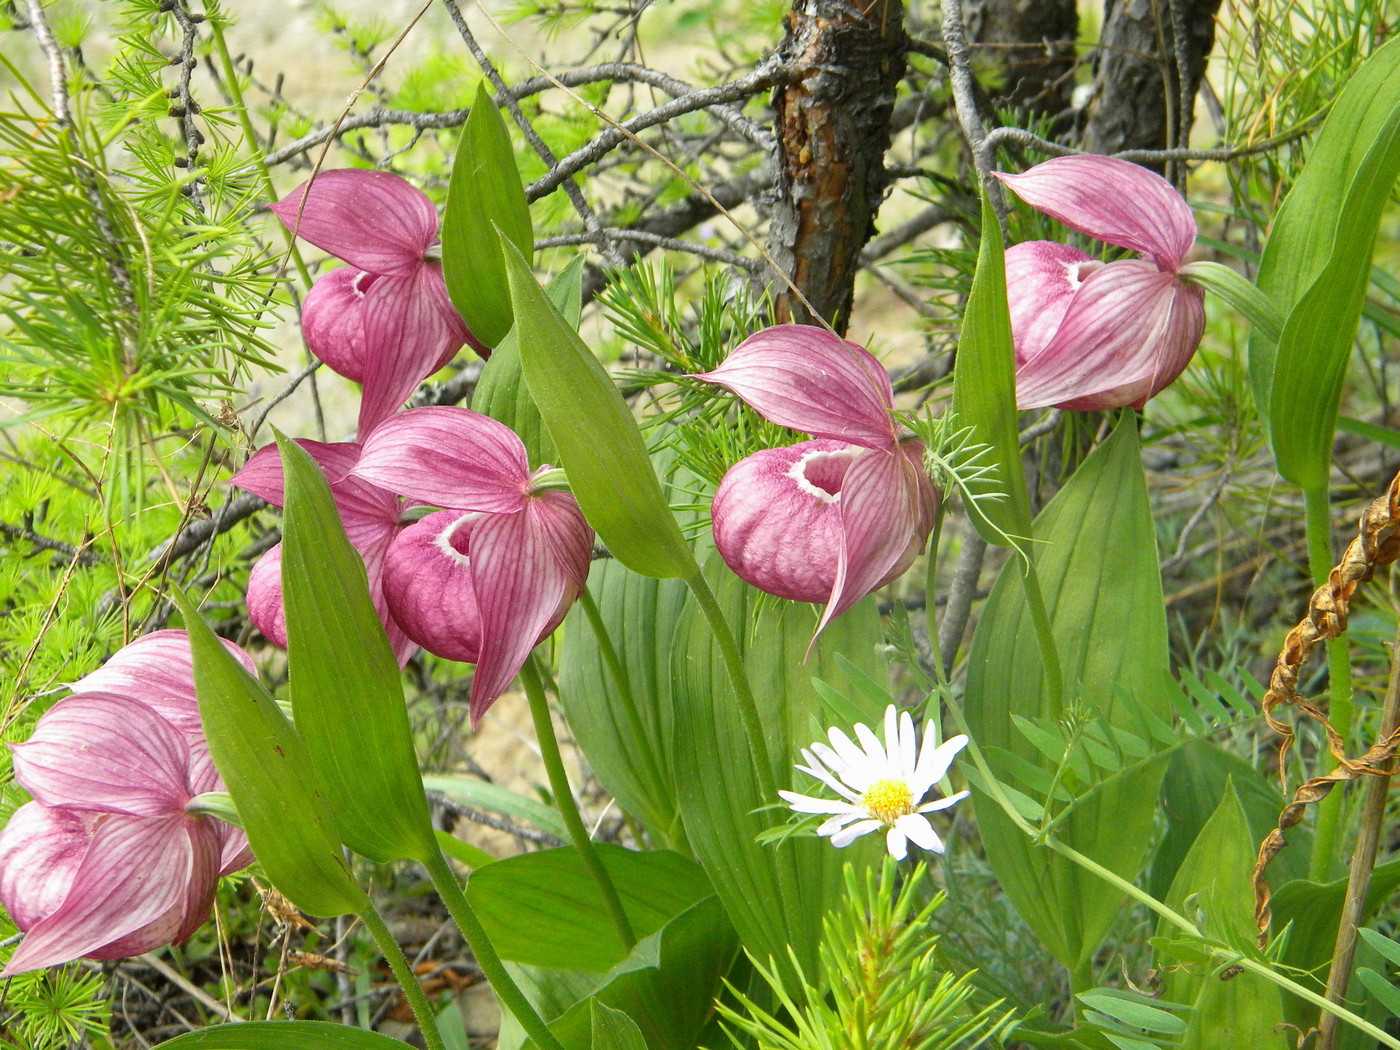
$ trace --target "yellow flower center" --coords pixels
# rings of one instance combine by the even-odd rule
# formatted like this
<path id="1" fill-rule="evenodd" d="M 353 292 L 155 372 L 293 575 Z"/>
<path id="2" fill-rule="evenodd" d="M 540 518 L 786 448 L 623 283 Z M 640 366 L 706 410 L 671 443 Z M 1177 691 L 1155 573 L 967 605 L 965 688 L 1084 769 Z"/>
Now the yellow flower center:
<path id="1" fill-rule="evenodd" d="M 859 803 L 871 817 L 887 825 L 891 825 L 900 817 L 912 812 L 912 794 L 905 781 L 897 779 L 883 779 L 874 782 L 861 797 Z"/>

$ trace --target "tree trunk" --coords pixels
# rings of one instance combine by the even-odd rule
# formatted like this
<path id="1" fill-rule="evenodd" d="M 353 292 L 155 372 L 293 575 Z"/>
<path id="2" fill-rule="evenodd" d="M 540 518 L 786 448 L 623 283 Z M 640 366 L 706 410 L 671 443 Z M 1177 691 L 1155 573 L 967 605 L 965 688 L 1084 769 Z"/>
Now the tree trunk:
<path id="1" fill-rule="evenodd" d="M 861 249 L 875 231 L 874 219 L 887 185 L 883 159 L 891 138 L 890 121 L 897 84 L 905 72 L 907 44 L 902 0 L 879 0 L 863 5 L 844 0 L 798 0 L 788 16 L 788 31 L 780 52 L 798 74 L 775 94 L 779 162 L 778 183 L 773 200 L 768 248 L 774 259 L 810 303 L 812 312 L 785 285 L 777 287 L 776 304 L 778 320 L 812 324 L 814 312 L 842 332 L 848 322 Z"/>
<path id="2" fill-rule="evenodd" d="M 1055 118 L 1069 112 L 1074 85 L 1075 47 L 1078 30 L 1078 18 L 1075 0 L 968 0 L 962 5 L 968 38 L 977 53 L 977 68 L 995 72 L 1000 86 L 989 91 L 997 105 L 1014 108 L 1023 118 Z"/>
<path id="3" fill-rule="evenodd" d="M 1104 26 L 1096 54 L 1095 96 L 1083 137 L 1083 148 L 1094 153 L 1111 153 L 1131 149 L 1160 149 L 1186 144 L 1191 126 L 1195 99 L 1214 40 L 1214 18 L 1222 0 L 1105 0 Z"/>

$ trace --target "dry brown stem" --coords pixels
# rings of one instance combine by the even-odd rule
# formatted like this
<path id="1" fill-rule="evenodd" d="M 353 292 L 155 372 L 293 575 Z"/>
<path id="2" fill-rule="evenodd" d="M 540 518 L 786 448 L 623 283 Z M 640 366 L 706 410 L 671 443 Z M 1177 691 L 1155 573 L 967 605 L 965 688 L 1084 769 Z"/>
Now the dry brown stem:
<path id="1" fill-rule="evenodd" d="M 1357 587 L 1382 567 L 1400 558 L 1400 474 L 1395 475 L 1385 495 L 1373 500 L 1361 515 L 1358 537 L 1349 544 L 1340 562 L 1330 571 L 1327 583 L 1313 592 L 1306 617 L 1287 635 L 1262 703 L 1265 720 L 1283 738 L 1280 747 L 1280 773 L 1296 736 L 1292 726 L 1275 718 L 1273 712 L 1281 705 L 1293 706 L 1320 724 L 1326 734 L 1330 753 L 1338 765 L 1329 773 L 1303 782 L 1280 814 L 1278 824 L 1261 842 L 1252 876 L 1261 949 L 1266 946 L 1271 919 L 1270 890 L 1263 872 L 1274 856 L 1287 844 L 1285 832 L 1301 822 L 1308 806 L 1325 798 L 1335 784 L 1368 776 L 1391 776 L 1390 762 L 1400 744 L 1400 729 L 1387 732 L 1359 758 L 1348 758 L 1344 742 L 1317 705 L 1300 695 L 1297 689 L 1299 671 L 1318 644 L 1340 636 L 1347 628 L 1349 605 Z"/>

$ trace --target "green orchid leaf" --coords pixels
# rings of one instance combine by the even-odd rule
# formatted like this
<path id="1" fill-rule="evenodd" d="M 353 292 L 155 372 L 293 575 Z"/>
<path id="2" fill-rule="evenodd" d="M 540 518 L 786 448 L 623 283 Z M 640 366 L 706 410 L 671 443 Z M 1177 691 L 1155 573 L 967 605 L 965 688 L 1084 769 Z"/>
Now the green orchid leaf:
<path id="1" fill-rule="evenodd" d="M 320 1021 L 279 1021 L 275 1022 L 249 1022 L 223 1025 L 185 1034 L 159 1044 L 160 1050 L 402 1050 L 406 1044 L 377 1033 Z"/>
<path id="2" fill-rule="evenodd" d="M 531 399 L 523 374 L 517 331 L 513 328 L 497 346 L 484 367 L 472 398 L 471 408 L 503 423 L 517 433 L 525 444 L 531 468 L 558 463 L 559 457 L 538 410 Z M 583 256 L 578 256 L 546 285 L 546 293 L 570 326 L 577 328 L 581 312 Z"/>
<path id="3" fill-rule="evenodd" d="M 327 481 L 308 453 L 279 433 L 278 440 L 286 482 L 283 531 L 282 586 L 287 619 L 290 694 L 296 725 L 322 783 L 327 787 L 341 840 L 355 851 L 380 863 L 407 857 L 424 861 L 438 852 L 412 742 L 398 665 L 371 599 L 364 562 L 347 539 Z"/>
<path id="4" fill-rule="evenodd" d="M 626 566 L 643 575 L 660 578 L 693 576 L 699 568 L 665 499 L 634 417 L 602 365 L 537 283 L 523 255 L 502 235 L 502 244 L 514 307 L 523 368 L 530 395 L 541 413 L 583 513 L 613 555 Z"/>
<path id="5" fill-rule="evenodd" d="M 1009 561 L 989 596 L 971 646 L 965 700 L 969 733 L 987 755 L 1003 753 L 1050 771 L 1055 767 L 1016 727 L 1012 715 L 1043 726 L 1063 718 L 1066 705 L 1141 737 L 1142 718 L 1170 719 L 1167 633 L 1156 550 L 1155 529 L 1140 461 L 1135 419 L 1126 412 L 1108 440 L 1093 453 L 1036 519 L 1030 551 L 1038 575 L 1065 684 L 1065 699 L 1048 696 L 1019 560 Z M 1052 954 L 1072 972 L 1090 960 L 1121 908 L 1120 894 L 1087 872 L 1031 841 L 982 789 L 973 793 L 987 857 L 1011 901 Z M 1121 774 L 1075 807 L 1055 829 L 1056 837 L 1125 878 L 1135 879 L 1151 841 L 1162 762 L 1149 762 Z"/>
<path id="6" fill-rule="evenodd" d="M 184 596 L 174 590 L 191 643 L 195 684 L 201 719 L 214 763 L 233 799 L 251 847 L 271 883 L 300 909 L 316 916 L 332 916 L 360 911 L 369 904 L 365 894 L 348 873 L 325 793 L 318 780 L 304 744 L 266 689 L 227 651 Z"/>
<path id="7" fill-rule="evenodd" d="M 841 862 L 873 863 L 884 845 L 877 834 L 842 851 L 826 840 L 804 835 L 764 846 L 755 840 L 763 831 L 785 822 L 789 812 L 780 799 L 762 797 L 757 772 L 752 768 L 745 731 L 737 715 L 729 676 L 701 611 L 695 603 L 687 605 L 677 629 L 672 657 L 676 773 L 685 831 L 749 953 L 787 969 L 791 952 L 806 973 L 817 973 L 822 918 L 842 893 Z M 867 598 L 828 626 L 803 664 L 817 617 L 812 606 L 774 600 L 739 580 L 716 555 L 706 564 L 706 574 L 726 621 L 744 627 L 738 639 L 761 719 L 777 785 L 810 794 L 827 791 L 793 769 L 802 748 L 826 736 L 823 699 L 811 680 L 842 681 L 839 653 L 874 681 L 889 677 L 881 653 L 883 638 L 873 599 Z"/>
<path id="8" fill-rule="evenodd" d="M 1014 350 L 1007 296 L 1003 242 L 997 217 L 984 196 L 982 207 L 982 237 L 974 279 L 962 321 L 955 366 L 952 411 L 960 426 L 971 428 L 968 444 L 989 446 L 997 480 L 994 489 L 1005 493 L 1009 498 L 967 503 L 967 513 L 983 539 L 990 544 L 1008 545 L 1031 534 L 1031 512 L 1020 451 L 1017 423 Z"/>
<path id="9" fill-rule="evenodd" d="M 500 229 L 515 247 L 527 256 L 533 252 L 533 229 L 508 130 L 483 79 L 478 88 L 455 155 L 441 232 L 443 267 L 449 295 L 475 337 L 488 347 L 495 347 L 512 327 L 512 303 L 496 228 Z"/>
<path id="10" fill-rule="evenodd" d="M 1336 101 L 1302 171 L 1275 218 L 1260 263 L 1257 285 L 1281 311 L 1285 320 L 1277 343 L 1256 327 L 1250 334 L 1250 372 L 1257 405 L 1266 419 L 1279 473 L 1305 490 L 1325 487 L 1341 388 L 1369 280 L 1374 243 L 1382 212 L 1400 173 L 1400 41 L 1392 41 L 1370 57 L 1349 80 Z"/>
<path id="11" fill-rule="evenodd" d="M 1255 842 L 1242 806 L 1232 784 L 1226 790 L 1180 866 L 1165 903 L 1178 913 L 1195 916 L 1203 934 L 1218 942 L 1250 948 L 1254 934 L 1254 900 L 1250 876 L 1255 860 Z M 1211 1050 L 1224 1046 L 1266 1047 L 1283 1050 L 1291 1044 L 1282 1033 L 1283 1005 L 1280 989 L 1249 971 L 1222 982 L 1216 963 L 1179 965 L 1162 962 L 1164 999 L 1195 1004 L 1180 1045 L 1185 1050 Z M 1158 927 L 1159 938 L 1177 934 L 1177 929 L 1163 920 Z"/>

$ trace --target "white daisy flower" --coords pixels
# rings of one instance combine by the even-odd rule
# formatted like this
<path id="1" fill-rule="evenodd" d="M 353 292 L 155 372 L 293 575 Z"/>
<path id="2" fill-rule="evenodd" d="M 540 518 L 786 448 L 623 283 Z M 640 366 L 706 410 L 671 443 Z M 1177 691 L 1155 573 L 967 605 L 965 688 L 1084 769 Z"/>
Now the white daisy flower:
<path id="1" fill-rule="evenodd" d="M 860 836 L 884 827 L 888 851 L 895 859 L 905 859 L 908 841 L 933 852 L 943 853 L 944 844 L 924 814 L 947 808 L 969 794 L 965 791 L 924 803 L 922 798 L 945 776 L 955 755 L 969 742 L 967 736 L 957 735 L 934 748 L 928 735 L 920 749 L 910 714 L 898 714 L 893 704 L 886 709 L 883 745 L 870 728 L 862 724 L 853 726 L 860 748 L 840 728 L 829 729 L 830 746 L 819 742 L 801 752 L 806 764 L 794 767 L 817 778 L 841 796 L 837 801 L 785 791 L 778 792 L 794 812 L 832 815 L 818 829 L 818 835 L 829 836 L 836 847 L 845 847 Z"/>

